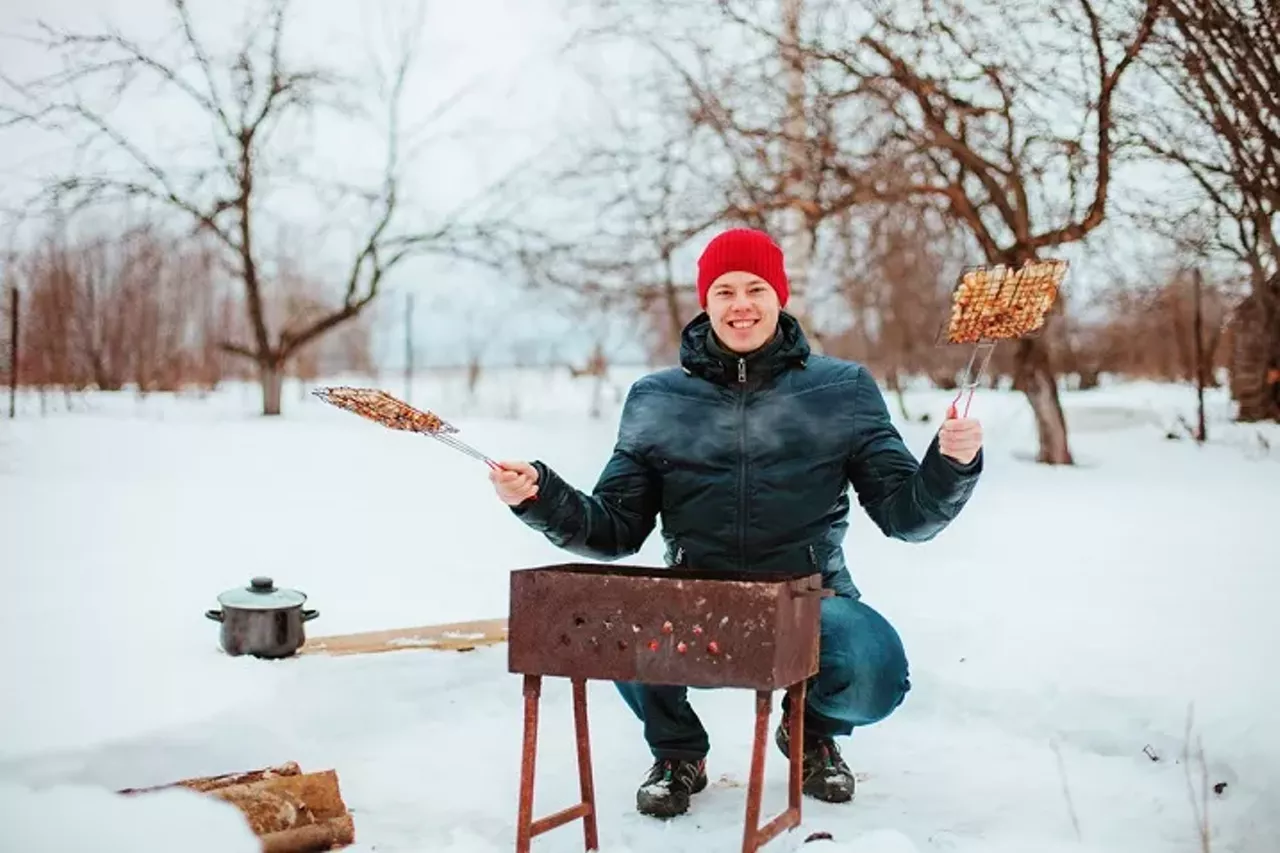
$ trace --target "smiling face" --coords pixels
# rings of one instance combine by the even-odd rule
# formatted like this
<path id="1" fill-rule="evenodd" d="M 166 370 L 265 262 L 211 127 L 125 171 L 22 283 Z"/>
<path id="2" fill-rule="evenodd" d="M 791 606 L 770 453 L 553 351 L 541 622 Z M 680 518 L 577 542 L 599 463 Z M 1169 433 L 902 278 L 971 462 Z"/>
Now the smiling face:
<path id="1" fill-rule="evenodd" d="M 780 310 L 779 299 L 773 287 L 754 274 L 732 270 L 716 278 L 708 289 L 706 307 L 713 331 L 726 348 L 738 354 L 748 353 L 760 348 L 771 339 L 778 325 Z"/>

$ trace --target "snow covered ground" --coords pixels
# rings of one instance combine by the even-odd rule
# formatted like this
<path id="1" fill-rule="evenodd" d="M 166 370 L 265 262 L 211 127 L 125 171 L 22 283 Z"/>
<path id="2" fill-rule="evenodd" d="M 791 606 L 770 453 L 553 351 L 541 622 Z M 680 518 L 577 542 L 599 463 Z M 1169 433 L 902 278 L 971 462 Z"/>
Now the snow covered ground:
<path id="1" fill-rule="evenodd" d="M 519 759 L 520 687 L 501 646 L 463 654 L 426 651 L 268 663 L 219 653 L 216 626 L 202 617 L 221 591 L 262 573 L 306 592 L 322 616 L 308 627 L 316 635 L 506 615 L 507 571 L 564 558 L 493 499 L 483 466 L 423 438 L 382 430 L 290 390 L 284 418 L 259 419 L 254 388 L 230 387 L 206 399 L 96 395 L 23 400 L 20 419 L 0 422 L 0 560 L 6 603 L 0 638 L 0 851 L 106 851 L 195 850 L 235 853 L 257 849 L 233 810 L 181 792 L 124 801 L 110 791 L 296 759 L 307 769 L 337 768 L 363 852 L 512 850 Z M 854 804 L 835 807 L 806 800 L 804 826 L 766 849 L 898 853 L 933 851 L 1187 853 L 1201 849 L 1195 812 L 1205 784 L 1213 850 L 1266 853 L 1280 848 L 1280 695 L 1275 671 L 1280 583 L 1280 430 L 1227 424 L 1223 394 L 1214 392 L 1208 446 L 1163 438 L 1178 413 L 1191 420 L 1195 395 L 1189 389 L 1131 384 L 1063 395 L 1079 467 L 1062 471 L 1026 463 L 1035 435 L 1021 396 L 983 389 L 973 403 L 987 430 L 988 472 L 960 522 L 927 546 L 889 542 L 857 514 L 846 548 L 863 595 L 901 630 L 911 660 L 913 691 L 895 716 L 848 739 L 844 750 L 862 781 Z M 649 761 L 639 728 L 608 683 L 589 688 L 602 848 L 617 853 L 737 850 L 740 837 L 753 703 L 744 691 L 697 691 L 693 699 L 712 736 L 711 785 L 685 818 L 663 825 L 634 814 L 634 790 Z M 592 381 L 530 371 L 488 374 L 472 398 L 458 374 L 422 379 L 412 397 L 460 425 L 466 438 L 498 458 L 542 458 L 588 489 L 613 443 L 618 396 L 633 374 L 616 376 L 600 420 L 587 418 Z M 567 684 L 545 685 L 536 810 L 542 815 L 573 802 L 576 783 Z M 785 764 L 770 747 L 764 810 L 771 815 L 784 804 Z M 535 839 L 535 852 L 581 850 L 577 824 Z M 944 412 L 948 395 L 919 390 L 906 399 L 912 414 Z M 912 449 L 923 452 L 933 425 L 900 423 Z M 1182 761 L 1189 712 L 1205 763 Z M 636 561 L 658 563 L 656 535 Z M 835 842 L 801 843 L 815 830 L 832 832 Z"/>

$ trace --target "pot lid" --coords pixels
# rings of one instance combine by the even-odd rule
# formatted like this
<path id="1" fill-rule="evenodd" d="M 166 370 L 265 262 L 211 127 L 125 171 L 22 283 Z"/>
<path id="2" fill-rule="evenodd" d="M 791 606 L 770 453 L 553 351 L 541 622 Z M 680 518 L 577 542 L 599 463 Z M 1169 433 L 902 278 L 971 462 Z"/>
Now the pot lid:
<path id="1" fill-rule="evenodd" d="M 265 610 L 286 608 L 299 606 L 305 602 L 307 596 L 299 590 L 276 588 L 272 578 L 259 576 L 252 578 L 248 586 L 227 590 L 218 596 L 219 603 L 225 607 Z"/>

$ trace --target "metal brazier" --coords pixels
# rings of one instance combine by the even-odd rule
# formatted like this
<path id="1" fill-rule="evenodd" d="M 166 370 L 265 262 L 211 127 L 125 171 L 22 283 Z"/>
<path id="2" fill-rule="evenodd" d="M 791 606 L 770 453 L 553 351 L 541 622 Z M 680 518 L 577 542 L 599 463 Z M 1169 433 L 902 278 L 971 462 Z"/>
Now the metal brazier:
<path id="1" fill-rule="evenodd" d="M 510 575 L 508 665 L 511 672 L 578 678 L 705 687 L 739 687 L 763 690 L 786 688 L 817 673 L 821 600 L 826 594 L 817 573 L 722 572 L 621 565 L 568 563 L 514 571 Z"/>
<path id="2" fill-rule="evenodd" d="M 230 656 L 249 655 L 260 658 L 275 659 L 292 656 L 305 642 L 305 623 L 317 617 L 320 611 L 302 608 L 308 596 L 297 590 L 277 588 L 270 577 L 254 577 L 248 586 L 228 590 L 217 596 L 222 609 L 206 611 L 206 617 L 221 624 L 220 639 L 223 650 Z"/>

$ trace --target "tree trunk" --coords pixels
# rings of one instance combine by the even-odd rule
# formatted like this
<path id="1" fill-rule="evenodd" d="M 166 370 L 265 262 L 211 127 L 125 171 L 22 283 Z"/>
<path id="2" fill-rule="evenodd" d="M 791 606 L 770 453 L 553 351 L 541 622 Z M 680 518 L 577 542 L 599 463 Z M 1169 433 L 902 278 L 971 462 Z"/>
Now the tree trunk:
<path id="1" fill-rule="evenodd" d="M 1280 422 L 1280 271 L 1271 277 L 1264 289 L 1263 309 L 1264 327 L 1263 344 L 1267 355 L 1266 362 L 1268 369 L 1265 376 L 1268 405 L 1268 414 L 1270 419 Z"/>
<path id="2" fill-rule="evenodd" d="M 589 412 L 589 417 L 596 420 L 601 419 L 603 412 L 603 393 L 606 376 L 603 372 L 595 376 L 593 383 L 592 395 Z"/>
<path id="3" fill-rule="evenodd" d="M 677 361 L 679 352 L 684 324 L 682 319 L 678 292 L 676 287 L 674 271 L 670 252 L 664 252 L 663 259 L 666 277 L 663 287 L 663 293 L 667 311 L 669 327 L 674 354 Z"/>
<path id="4" fill-rule="evenodd" d="M 1269 368 L 1270 363 L 1280 365 L 1280 334 L 1273 333 L 1268 328 L 1266 308 L 1259 290 L 1250 295 L 1237 309 L 1233 322 L 1234 348 L 1231 361 L 1233 395 L 1238 407 L 1236 419 L 1241 422 L 1256 422 L 1280 417 L 1280 384 L 1275 383 L 1275 376 Z M 1276 351 L 1268 353 L 1273 346 Z"/>
<path id="5" fill-rule="evenodd" d="M 1019 340 L 1015 358 L 1016 370 L 1015 387 L 1026 395 L 1034 413 L 1039 443 L 1037 462 L 1045 464 L 1072 465 L 1074 461 L 1069 448 L 1065 419 L 1045 342 L 1040 338 Z"/>
<path id="6" fill-rule="evenodd" d="M 1023 392 L 1031 406 L 1036 424 L 1038 439 L 1037 462 L 1041 464 L 1073 465 L 1074 461 L 1069 447 L 1067 427 L 1058 392 L 1056 377 L 1050 357 L 1051 324 L 1057 321 L 1058 301 L 1045 317 L 1045 325 L 1037 336 L 1018 340 L 1014 360 L 1014 389 Z M 1026 254 L 1015 252 L 1003 257 L 989 259 L 1016 269 L 1037 259 L 1034 252 Z"/>
<path id="7" fill-rule="evenodd" d="M 904 391 L 903 391 L 900 372 L 897 368 L 889 370 L 887 382 L 889 390 L 895 394 L 901 416 L 907 422 L 911 422 L 911 417 L 906 406 Z"/>
<path id="8" fill-rule="evenodd" d="M 779 242 L 785 257 L 791 295 L 787 309 L 809 331 L 809 342 L 815 352 L 822 352 L 821 340 L 808 328 L 810 295 L 809 286 L 814 253 L 814 237 L 809 220 L 809 211 L 814 207 L 814 192 L 810 177 L 812 170 L 808 162 L 808 123 L 805 106 L 806 83 L 804 55 L 800 46 L 800 24 L 804 0 L 782 0 L 783 32 L 781 51 L 786 104 L 783 125 L 785 138 L 784 151 L 784 190 L 792 202 L 782 213 L 783 223 Z"/>
<path id="9" fill-rule="evenodd" d="M 268 416 L 280 415 L 282 410 L 282 393 L 284 377 L 282 366 L 275 363 L 259 363 L 259 376 L 263 394 L 263 415 Z"/>
<path id="10" fill-rule="evenodd" d="M 929 376 L 931 382 L 937 389 L 947 391 L 958 389 L 958 383 L 954 373 L 944 372 L 941 369 L 930 371 Z"/>
<path id="11" fill-rule="evenodd" d="M 677 293 L 673 286 L 667 290 L 666 301 L 666 306 L 668 321 L 668 332 L 671 343 L 670 352 L 678 361 L 684 324 L 681 316 Z"/>

